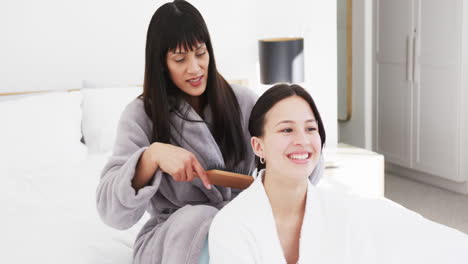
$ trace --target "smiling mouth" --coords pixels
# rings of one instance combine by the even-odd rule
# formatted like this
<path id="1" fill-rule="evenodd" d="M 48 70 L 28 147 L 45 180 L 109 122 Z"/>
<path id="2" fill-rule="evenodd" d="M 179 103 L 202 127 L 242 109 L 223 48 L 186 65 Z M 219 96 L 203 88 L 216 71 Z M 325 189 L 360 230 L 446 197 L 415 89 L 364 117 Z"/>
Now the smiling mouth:
<path id="1" fill-rule="evenodd" d="M 203 74 L 202 76 L 195 78 L 187 80 L 187 81 L 192 83 L 196 83 L 200 81 L 201 81 L 202 77 L 203 79 Z"/>
<path id="2" fill-rule="evenodd" d="M 287 155 L 288 158 L 294 160 L 298 160 L 298 161 L 302 160 L 306 160 L 310 158 L 311 157 L 311 153 L 305 153 L 301 154 L 291 154 Z"/>

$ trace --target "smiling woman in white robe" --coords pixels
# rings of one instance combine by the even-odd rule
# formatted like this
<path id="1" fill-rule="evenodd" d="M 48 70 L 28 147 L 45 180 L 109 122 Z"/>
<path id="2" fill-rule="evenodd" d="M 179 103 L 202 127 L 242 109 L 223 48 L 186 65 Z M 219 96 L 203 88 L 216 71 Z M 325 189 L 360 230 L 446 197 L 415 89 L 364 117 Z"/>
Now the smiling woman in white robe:
<path id="1" fill-rule="evenodd" d="M 468 236 L 454 229 L 433 222 L 386 199 L 368 199 L 330 191 L 311 185 L 307 178 L 318 162 L 325 139 L 325 133 L 319 113 L 310 95 L 299 86 L 282 84 L 269 89 L 257 102 L 252 111 L 249 128 L 252 138 L 251 143 L 261 170 L 253 184 L 219 212 L 214 218 L 209 233 L 210 263 L 373 263 L 468 263 Z"/>

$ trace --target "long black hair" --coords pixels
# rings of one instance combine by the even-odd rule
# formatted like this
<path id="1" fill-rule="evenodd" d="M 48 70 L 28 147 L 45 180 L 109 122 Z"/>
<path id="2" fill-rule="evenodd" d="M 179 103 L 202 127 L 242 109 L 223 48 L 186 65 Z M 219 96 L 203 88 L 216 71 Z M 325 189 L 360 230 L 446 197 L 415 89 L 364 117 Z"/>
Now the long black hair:
<path id="1" fill-rule="evenodd" d="M 252 136 L 259 137 L 263 136 L 265 121 L 265 117 L 268 111 L 278 102 L 292 96 L 298 96 L 305 100 L 309 104 L 317 122 L 318 130 L 321 140 L 321 148 L 323 149 L 326 139 L 325 129 L 319 112 L 314 101 L 308 92 L 300 86 L 296 84 L 278 84 L 268 89 L 264 94 L 262 94 L 252 109 L 249 121 L 249 131 Z M 259 162 L 259 157 L 256 155 L 256 166 L 259 170 L 265 168 L 265 165 Z"/>
<path id="2" fill-rule="evenodd" d="M 183 113 L 177 112 L 181 103 L 183 92 L 174 84 L 169 75 L 166 59 L 167 51 L 175 51 L 177 47 L 191 50 L 199 43 L 204 43 L 209 53 L 209 60 L 207 84 L 205 92 L 201 95 L 206 103 L 210 105 L 212 111 L 213 121 L 212 133 L 222 153 L 226 166 L 235 166 L 246 154 L 246 149 L 241 122 L 241 113 L 239 104 L 231 87 L 223 77 L 217 71 L 211 40 L 205 21 L 197 9 L 187 2 L 177 0 L 170 3 L 166 3 L 156 10 L 148 27 L 146 44 L 145 61 L 144 89 L 141 97 L 144 102 L 145 112 L 153 123 L 153 129 L 152 142 L 170 143 L 170 129 L 169 118 L 170 112 L 174 111 L 188 122 L 194 122 L 187 119 L 187 112 Z"/>

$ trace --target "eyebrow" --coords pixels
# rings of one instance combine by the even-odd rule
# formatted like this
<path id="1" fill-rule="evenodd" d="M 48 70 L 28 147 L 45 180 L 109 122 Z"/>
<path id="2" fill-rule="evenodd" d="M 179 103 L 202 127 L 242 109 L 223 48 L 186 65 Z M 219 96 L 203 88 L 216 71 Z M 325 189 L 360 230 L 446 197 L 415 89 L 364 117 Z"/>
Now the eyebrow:
<path id="1" fill-rule="evenodd" d="M 188 52 L 184 51 L 170 51 L 171 53 L 175 55 L 180 54 L 185 54 Z M 195 51 L 197 51 L 204 47 L 206 47 L 206 44 L 200 44 L 199 46 L 195 48 Z"/>
<path id="2" fill-rule="evenodd" d="M 281 124 L 288 123 L 295 123 L 295 121 L 289 120 L 283 120 L 279 122 L 274 126 L 277 126 Z M 314 119 L 310 119 L 308 120 L 307 120 L 303 123 L 314 122 L 318 122 Z"/>

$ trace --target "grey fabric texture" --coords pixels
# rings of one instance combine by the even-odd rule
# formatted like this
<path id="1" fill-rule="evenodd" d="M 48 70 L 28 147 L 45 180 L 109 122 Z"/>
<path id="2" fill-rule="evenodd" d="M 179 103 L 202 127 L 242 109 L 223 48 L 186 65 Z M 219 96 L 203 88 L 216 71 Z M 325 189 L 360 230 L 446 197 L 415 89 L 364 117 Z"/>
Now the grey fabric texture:
<path id="1" fill-rule="evenodd" d="M 100 182 L 97 189 L 97 209 L 101 218 L 107 225 L 119 229 L 127 229 L 136 224 L 147 210 L 151 217 L 137 236 L 134 247 L 134 263 L 139 264 L 172 263 L 199 263 L 200 252 L 205 242 L 211 221 L 217 211 L 236 196 L 240 190 L 217 186 L 212 186 L 211 190 L 206 189 L 200 179 L 196 178 L 191 182 L 175 182 L 170 175 L 157 170 L 150 184 L 141 189 L 136 193 L 131 184 L 139 158 L 151 143 L 152 133 L 152 122 L 145 113 L 143 101 L 135 98 L 125 109 L 119 122 L 116 140 L 112 154 L 102 172 Z M 205 122 L 192 122 L 184 120 L 172 112 L 170 117 L 171 129 L 171 144 L 184 148 L 193 153 L 204 168 L 215 165 L 224 167 L 224 162 L 220 149 L 210 131 L 212 116 L 209 104 L 203 111 L 204 120 L 186 103 L 182 103 L 180 110 L 188 109 L 188 119 Z M 250 90 L 240 86 L 232 85 L 240 106 L 242 115 L 241 120 L 247 148 L 247 154 L 237 169 L 251 171 L 254 167 L 254 155 L 250 146 L 250 135 L 248 131 L 248 123 L 251 110 L 258 96 Z M 310 177 L 312 183 L 317 183 L 323 172 L 323 161 L 322 159 Z"/>

